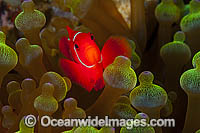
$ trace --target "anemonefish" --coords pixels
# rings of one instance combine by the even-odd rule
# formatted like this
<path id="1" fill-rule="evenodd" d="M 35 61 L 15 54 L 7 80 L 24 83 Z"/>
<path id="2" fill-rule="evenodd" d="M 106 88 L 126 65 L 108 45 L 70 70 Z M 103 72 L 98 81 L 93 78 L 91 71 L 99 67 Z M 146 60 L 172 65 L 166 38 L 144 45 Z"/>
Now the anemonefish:
<path id="1" fill-rule="evenodd" d="M 76 31 L 74 31 L 69 27 L 67 27 L 69 38 L 65 37 L 63 37 L 60 41 L 59 48 L 60 50 L 64 55 L 67 59 L 61 59 L 60 61 L 60 65 L 65 74 L 73 81 L 77 83 L 90 92 L 93 88 L 96 90 L 102 89 L 104 86 L 103 78 L 102 73 L 103 73 L 102 58 L 100 51 L 97 45 L 96 45 L 94 36 L 90 33 L 84 33 Z"/>
<path id="2" fill-rule="evenodd" d="M 60 66 L 66 76 L 70 78 L 72 82 L 74 82 L 78 84 L 90 92 L 93 88 L 97 91 L 98 90 L 102 89 L 104 86 L 103 75 L 103 71 L 108 65 L 112 63 L 116 56 L 125 56 L 129 58 L 131 57 L 131 47 L 124 37 L 112 37 L 107 40 L 101 52 L 100 51 L 95 41 L 94 35 L 90 33 L 83 33 L 78 31 L 74 31 L 69 27 L 67 25 L 67 29 L 69 37 L 69 38 L 65 37 L 61 38 L 60 42 L 59 43 L 59 48 L 61 52 L 66 58 L 66 59 L 62 58 L 61 60 L 60 58 Z"/>

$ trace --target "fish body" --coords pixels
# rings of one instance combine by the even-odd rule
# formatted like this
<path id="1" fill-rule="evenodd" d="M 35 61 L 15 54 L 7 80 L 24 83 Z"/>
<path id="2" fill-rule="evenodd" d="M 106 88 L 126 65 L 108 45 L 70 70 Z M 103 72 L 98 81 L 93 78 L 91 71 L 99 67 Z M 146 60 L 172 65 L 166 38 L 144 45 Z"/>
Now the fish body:
<path id="1" fill-rule="evenodd" d="M 103 70 L 101 54 L 99 49 L 95 42 L 94 37 L 91 33 L 84 33 L 76 31 L 74 31 L 68 27 L 67 28 L 68 33 L 70 38 L 64 37 L 60 40 L 59 48 L 60 50 L 67 59 L 61 59 L 60 61 L 60 65 L 65 74 L 73 81 L 77 83 L 90 92 L 93 88 L 96 90 L 102 89 L 104 87 L 103 78 L 102 73 L 103 75 Z"/>

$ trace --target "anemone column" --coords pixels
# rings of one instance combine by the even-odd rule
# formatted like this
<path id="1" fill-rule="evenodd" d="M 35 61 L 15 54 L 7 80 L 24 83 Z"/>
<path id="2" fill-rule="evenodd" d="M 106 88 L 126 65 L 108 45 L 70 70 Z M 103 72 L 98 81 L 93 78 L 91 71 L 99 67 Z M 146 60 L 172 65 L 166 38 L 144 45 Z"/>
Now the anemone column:
<path id="1" fill-rule="evenodd" d="M 189 45 L 191 49 L 192 55 L 193 55 L 200 50 L 200 46 L 199 44 L 200 40 L 199 36 L 200 32 L 200 21 L 199 23 L 200 15 L 200 1 L 196 0 L 192 0 L 190 3 L 190 13 L 184 17 L 181 21 L 180 27 L 181 25 L 181 30 L 186 33 L 187 38 L 186 40 Z"/>
<path id="2" fill-rule="evenodd" d="M 180 80 L 180 84 L 182 88 L 186 93 L 188 96 L 188 101 L 187 110 L 184 127 L 183 129 L 183 133 L 191 133 L 197 131 L 200 127 L 199 123 L 200 115 L 200 95 L 200 75 L 200 58 L 196 58 L 196 56 L 194 56 L 193 59 L 193 67 L 196 67 L 193 69 L 188 70 L 182 74 Z"/>
<path id="3" fill-rule="evenodd" d="M 135 38 L 136 36 L 137 41 L 142 52 L 144 52 L 145 48 L 146 48 L 147 36 L 146 24 L 145 17 L 145 13 L 144 0 L 131 0 L 131 31 L 133 34 Z"/>

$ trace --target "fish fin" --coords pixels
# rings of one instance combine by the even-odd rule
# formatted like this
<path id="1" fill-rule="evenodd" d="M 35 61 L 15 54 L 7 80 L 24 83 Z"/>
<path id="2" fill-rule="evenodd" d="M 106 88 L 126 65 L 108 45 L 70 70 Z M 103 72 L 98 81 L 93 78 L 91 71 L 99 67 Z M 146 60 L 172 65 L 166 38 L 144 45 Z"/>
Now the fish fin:
<path id="1" fill-rule="evenodd" d="M 103 73 L 103 69 L 102 64 L 98 64 L 94 70 L 95 70 L 94 74 L 95 73 L 93 78 L 97 80 L 95 80 L 95 84 L 94 89 L 97 91 L 103 89 L 104 87 Z"/>
<path id="2" fill-rule="evenodd" d="M 89 92 L 93 89 L 95 82 L 91 82 L 90 76 L 89 78 L 91 72 L 85 68 L 81 66 L 81 65 L 69 60 L 65 59 L 60 59 L 60 65 L 65 74 L 68 78 L 70 78 L 71 81 L 76 83 L 77 84 L 78 84 L 84 88 Z"/>
<path id="3" fill-rule="evenodd" d="M 103 77 L 99 79 L 96 81 L 95 88 L 94 86 L 95 91 L 98 91 L 104 88 L 104 82 Z"/>
<path id="4" fill-rule="evenodd" d="M 72 39 L 73 39 L 74 33 L 74 31 L 68 26 L 66 26 L 66 28 L 68 32 L 69 38 Z"/>
<path id="5" fill-rule="evenodd" d="M 72 56 L 70 52 L 69 42 L 67 38 L 68 37 L 62 37 L 59 42 L 59 48 L 61 52 L 67 59 L 72 60 L 73 60 Z"/>
<path id="6" fill-rule="evenodd" d="M 132 48 L 130 44 L 126 38 L 119 36 L 113 36 L 111 37 L 105 42 L 103 47 L 101 53 L 103 60 L 102 62 L 104 70 L 108 65 L 111 65 L 109 64 L 113 63 L 114 59 L 118 56 L 124 56 L 130 58 L 131 58 L 133 49 Z"/>

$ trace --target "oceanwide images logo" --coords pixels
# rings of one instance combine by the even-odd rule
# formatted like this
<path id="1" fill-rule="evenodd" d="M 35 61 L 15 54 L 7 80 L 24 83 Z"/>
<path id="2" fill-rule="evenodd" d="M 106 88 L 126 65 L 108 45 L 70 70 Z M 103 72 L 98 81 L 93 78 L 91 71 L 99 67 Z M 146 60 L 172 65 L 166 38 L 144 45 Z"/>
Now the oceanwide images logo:
<path id="1" fill-rule="evenodd" d="M 137 127 L 145 127 L 149 126 L 156 127 L 175 127 L 175 120 L 173 119 L 161 119 L 155 120 L 157 119 L 151 119 L 149 122 L 145 119 L 109 119 L 108 115 L 107 117 L 106 115 L 104 119 L 97 118 L 99 117 L 97 115 L 94 119 L 90 116 L 89 116 L 85 119 L 54 119 L 48 116 L 43 116 L 37 120 L 41 121 L 40 122 L 41 126 L 46 127 L 52 126 L 53 127 L 84 127 L 88 126 L 97 127 L 126 127 L 127 129 L 131 129 Z M 28 127 L 33 127 L 35 126 L 37 121 L 35 116 L 31 115 L 29 115 L 25 117 L 25 125 Z"/>
<path id="2" fill-rule="evenodd" d="M 130 119 L 109 119 L 108 115 L 107 117 L 106 115 L 104 119 L 99 119 L 97 115 L 93 120 L 89 115 L 87 119 L 50 119 L 50 117 L 48 116 L 43 116 L 40 121 L 41 121 L 41 125 L 45 127 L 51 126 L 56 127 L 64 127 L 62 126 L 69 127 L 75 127 L 89 126 L 96 127 L 127 127 L 127 129 L 132 129 L 134 125 L 135 126 L 147 126 L 146 121 L 146 119 L 141 120 L 135 119 L 136 120 Z"/>

